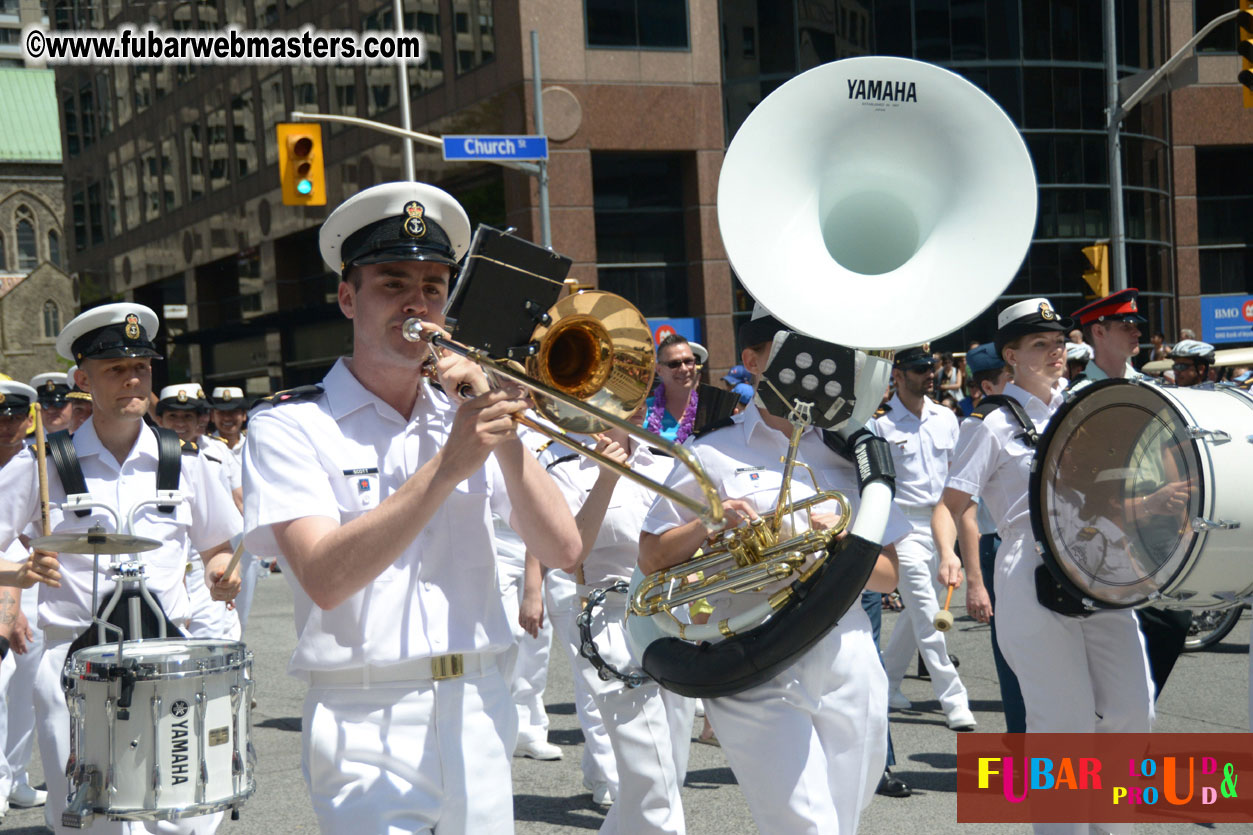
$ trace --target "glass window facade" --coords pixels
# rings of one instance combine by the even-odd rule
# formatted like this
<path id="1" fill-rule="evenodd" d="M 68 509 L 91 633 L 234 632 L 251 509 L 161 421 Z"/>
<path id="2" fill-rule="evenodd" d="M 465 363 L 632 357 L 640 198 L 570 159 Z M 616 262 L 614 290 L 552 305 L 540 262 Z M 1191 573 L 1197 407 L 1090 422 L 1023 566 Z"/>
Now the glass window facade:
<path id="1" fill-rule="evenodd" d="M 1066 313 L 1084 303 L 1082 247 L 1110 236 L 1110 181 L 1105 125 L 1104 61 L 1102 3 L 1085 0 L 835 0 L 821 3 L 776 3 L 765 0 L 722 0 L 725 115 L 728 141 L 757 103 L 787 79 L 815 65 L 863 54 L 893 55 L 930 61 L 957 72 L 988 93 L 1020 129 L 1035 165 L 1040 190 L 1037 224 L 1030 252 L 999 303 L 961 331 L 938 342 L 941 349 L 964 350 L 971 338 L 986 339 L 995 331 L 995 311 L 1014 299 L 1046 295 Z M 1142 103 L 1123 124 L 1124 209 L 1128 284 L 1140 288 L 1152 330 L 1174 331 L 1170 300 L 1174 293 L 1168 113 L 1164 97 Z M 1160 63 L 1166 57 L 1163 4 L 1152 0 L 1115 0 L 1120 73 L 1127 76 Z"/>
<path id="2" fill-rule="evenodd" d="M 626 297 L 647 316 L 688 316 L 687 261 L 684 228 L 684 204 L 682 190 L 684 159 L 679 155 L 597 153 L 592 154 L 592 170 L 599 288 Z"/>
<path id="3" fill-rule="evenodd" d="M 1197 215 L 1201 292 L 1205 294 L 1253 294 L 1253 213 L 1253 162 L 1249 159 L 1253 146 L 1226 146 L 1222 147 L 1199 147 L 1196 151 Z"/>
<path id="4" fill-rule="evenodd" d="M 689 49 L 687 0 L 584 0 L 587 46 L 626 49 L 636 48 Z"/>

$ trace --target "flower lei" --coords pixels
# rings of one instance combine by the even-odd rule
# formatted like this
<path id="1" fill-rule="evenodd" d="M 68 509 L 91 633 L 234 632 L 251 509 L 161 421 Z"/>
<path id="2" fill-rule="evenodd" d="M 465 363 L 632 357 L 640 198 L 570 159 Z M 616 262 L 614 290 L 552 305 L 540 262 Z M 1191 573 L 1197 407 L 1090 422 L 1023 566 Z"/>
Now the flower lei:
<path id="1" fill-rule="evenodd" d="M 649 411 L 645 426 L 647 430 L 655 434 L 661 434 L 666 399 L 664 383 L 659 383 L 653 394 L 653 404 Z M 676 438 L 676 443 L 682 443 L 691 435 L 697 411 L 697 389 L 693 388 L 689 395 L 687 405 L 680 420 Z"/>

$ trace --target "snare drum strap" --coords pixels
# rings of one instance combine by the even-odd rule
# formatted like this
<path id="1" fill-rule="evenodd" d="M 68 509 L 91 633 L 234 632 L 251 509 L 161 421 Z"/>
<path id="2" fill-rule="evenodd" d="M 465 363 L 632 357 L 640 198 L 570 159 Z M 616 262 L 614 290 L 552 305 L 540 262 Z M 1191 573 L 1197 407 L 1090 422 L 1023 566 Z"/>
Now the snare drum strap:
<path id="1" fill-rule="evenodd" d="M 67 495 L 83 494 L 87 492 L 85 480 L 72 438 L 67 429 L 47 435 L 47 452 L 52 461 Z M 167 429 L 153 427 L 158 445 L 158 459 L 156 487 L 160 491 L 178 490 L 181 470 L 181 450 L 177 433 Z M 174 505 L 162 505 L 157 507 L 162 514 L 174 511 Z M 74 511 L 78 517 L 87 517 L 91 512 L 88 508 Z"/>
<path id="2" fill-rule="evenodd" d="M 1023 431 L 1017 438 L 1030 448 L 1035 448 L 1039 440 L 1039 434 L 1035 428 L 1034 424 L 1019 401 L 1010 396 L 1001 394 L 984 397 L 975 408 L 970 416 L 981 420 L 998 408 L 1003 408 L 1010 412 Z"/>

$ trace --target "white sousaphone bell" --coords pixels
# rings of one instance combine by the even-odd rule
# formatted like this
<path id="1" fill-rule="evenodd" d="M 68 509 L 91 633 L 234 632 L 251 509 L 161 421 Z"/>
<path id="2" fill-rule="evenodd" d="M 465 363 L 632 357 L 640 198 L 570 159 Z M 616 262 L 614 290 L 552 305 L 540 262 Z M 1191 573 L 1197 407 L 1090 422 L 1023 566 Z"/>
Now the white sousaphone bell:
<path id="1" fill-rule="evenodd" d="M 890 350 L 919 344 L 952 332 L 992 305 L 1015 275 L 1030 244 L 1036 216 L 1036 182 L 1028 151 L 1014 124 L 992 99 L 964 78 L 934 65 L 893 57 L 859 57 L 822 65 L 793 78 L 761 101 L 741 126 L 725 155 L 718 188 L 718 222 L 731 265 L 749 293 L 788 327 L 818 339 L 859 349 L 854 412 L 842 433 L 856 431 L 870 418 L 890 380 Z M 627 631 L 633 654 L 666 687 L 711 695 L 742 689 L 749 677 L 765 675 L 765 669 L 722 687 L 669 682 L 650 662 L 666 652 L 666 638 L 719 642 L 718 625 L 680 627 L 669 611 L 647 616 L 628 614 Z M 877 481 L 866 486 L 851 534 L 881 544 L 893 492 Z M 672 672 L 701 660 L 685 655 L 681 663 L 660 664 Z M 637 569 L 632 592 L 646 579 Z M 766 612 L 766 622 L 785 614 Z M 832 615 L 830 628 L 847 606 Z"/>

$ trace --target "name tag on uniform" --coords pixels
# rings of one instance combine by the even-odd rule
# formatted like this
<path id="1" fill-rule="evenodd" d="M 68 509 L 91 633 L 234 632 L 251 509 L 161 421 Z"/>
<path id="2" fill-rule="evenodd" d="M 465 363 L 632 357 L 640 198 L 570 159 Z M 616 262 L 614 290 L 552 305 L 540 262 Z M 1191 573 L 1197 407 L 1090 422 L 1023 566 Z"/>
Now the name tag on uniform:
<path id="1" fill-rule="evenodd" d="M 359 506 L 363 508 L 370 508 L 376 506 L 379 502 L 379 479 L 377 467 L 366 468 L 344 469 L 343 474 L 353 486 L 359 501 Z"/>

